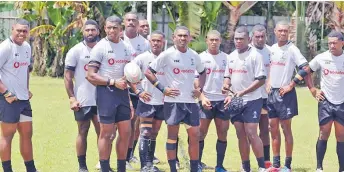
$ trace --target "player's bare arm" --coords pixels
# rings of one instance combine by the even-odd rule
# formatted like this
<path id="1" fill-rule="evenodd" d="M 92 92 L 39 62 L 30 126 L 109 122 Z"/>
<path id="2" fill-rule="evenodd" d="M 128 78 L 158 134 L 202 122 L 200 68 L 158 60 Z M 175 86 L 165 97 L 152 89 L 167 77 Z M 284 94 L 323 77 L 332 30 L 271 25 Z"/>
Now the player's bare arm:
<path id="1" fill-rule="evenodd" d="M 153 69 L 149 68 L 145 71 L 145 75 L 148 80 L 158 89 L 166 96 L 173 97 L 179 96 L 180 94 L 179 90 L 174 88 L 165 87 L 162 83 L 160 83 L 155 75 L 156 72 Z"/>
<path id="2" fill-rule="evenodd" d="M 80 107 L 80 103 L 76 100 L 74 93 L 74 86 L 73 81 L 74 75 L 74 71 L 66 69 L 64 73 L 64 80 L 65 86 L 70 103 L 70 108 L 75 111 L 78 111 Z"/>
<path id="3" fill-rule="evenodd" d="M 33 95 L 31 92 L 29 88 L 29 83 L 30 73 L 32 70 L 30 66 L 28 68 L 27 83 L 27 87 L 29 91 L 28 93 L 29 95 L 29 99 L 31 99 Z"/>
<path id="4" fill-rule="evenodd" d="M 287 93 L 291 91 L 295 86 L 303 80 L 304 80 L 306 76 L 310 74 L 310 69 L 308 65 L 308 64 L 303 65 L 305 66 L 300 67 L 299 71 L 298 72 L 295 76 L 293 80 L 289 84 L 285 86 L 280 88 L 280 95 L 282 96 Z"/>
<path id="5" fill-rule="evenodd" d="M 3 84 L 1 80 L 0 81 L 0 89 L 1 93 L 5 98 L 6 101 L 11 104 L 13 102 L 17 100 L 18 100 L 15 94 L 11 92 L 8 90 L 7 89 L 4 84 Z"/>
<path id="6" fill-rule="evenodd" d="M 314 83 L 312 79 L 313 72 L 310 68 L 310 71 L 311 73 L 305 77 L 305 81 L 312 95 L 317 101 L 321 101 L 325 99 L 324 94 L 322 91 L 314 86 Z"/>
<path id="7" fill-rule="evenodd" d="M 145 101 L 143 102 L 148 102 L 150 101 L 152 96 L 151 95 L 151 94 L 146 91 L 142 88 L 138 88 L 137 86 L 139 85 L 135 84 L 132 84 L 134 83 L 127 82 L 127 83 L 136 95 L 143 99 Z"/>
<path id="8" fill-rule="evenodd" d="M 224 101 L 225 105 L 223 106 L 228 107 L 229 104 L 231 100 L 231 96 L 228 94 L 230 93 L 231 81 L 230 77 L 225 77 L 224 80 L 222 88 L 222 94 L 226 94 L 227 96 Z"/>
<path id="9" fill-rule="evenodd" d="M 86 79 L 91 83 L 94 85 L 101 85 L 110 86 L 114 86 L 122 90 L 126 89 L 127 87 L 127 80 L 126 82 L 124 75 L 122 78 L 118 79 L 117 80 L 103 77 L 98 74 L 99 66 L 100 68 L 100 63 L 96 61 L 90 61 L 88 65 L 88 69 Z"/>
<path id="10" fill-rule="evenodd" d="M 242 97 L 244 95 L 254 91 L 264 85 L 266 78 L 265 76 L 261 76 L 261 77 L 256 78 L 252 84 L 247 88 L 243 90 L 236 93 L 238 95 L 236 96 Z"/>

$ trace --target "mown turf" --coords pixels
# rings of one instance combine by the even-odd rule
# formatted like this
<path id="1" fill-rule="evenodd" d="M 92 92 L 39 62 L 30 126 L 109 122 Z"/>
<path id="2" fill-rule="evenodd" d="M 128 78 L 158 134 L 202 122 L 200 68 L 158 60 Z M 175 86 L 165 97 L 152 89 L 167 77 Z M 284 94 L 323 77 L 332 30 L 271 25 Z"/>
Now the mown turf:
<path id="1" fill-rule="evenodd" d="M 35 163 L 41 172 L 77 172 L 78 166 L 75 149 L 75 141 L 77 128 L 72 111 L 69 108 L 69 104 L 62 79 L 43 78 L 35 76 L 31 78 L 30 86 L 33 94 L 32 104 L 34 123 L 34 134 L 33 139 Z M 318 134 L 317 115 L 317 103 L 311 96 L 308 90 L 304 88 L 297 88 L 299 108 L 299 115 L 295 117 L 293 123 L 294 145 L 294 154 L 292 164 L 293 172 L 302 172 L 315 171 L 316 164 L 315 151 L 315 146 Z M 241 164 L 234 127 L 230 125 L 230 131 L 228 137 L 228 144 L 225 161 L 225 167 L 231 171 L 240 171 Z M 203 162 L 211 166 L 216 166 L 216 152 L 215 147 L 217 138 L 214 125 L 212 124 L 208 133 L 205 143 L 203 158 Z M 338 171 L 334 131 L 329 140 L 326 156 L 324 162 L 324 169 L 328 172 L 333 172 Z M 158 166 L 162 170 L 169 171 L 165 150 L 165 142 L 167 134 L 165 125 L 163 125 L 157 140 L 157 148 L 156 153 L 158 158 L 162 161 Z M 90 171 L 98 171 L 93 169 L 98 160 L 98 156 L 94 128 L 92 127 L 89 133 L 88 143 L 87 162 Z M 17 172 L 25 172 L 25 167 L 19 151 L 18 138 L 17 134 L 14 139 L 12 150 L 12 161 L 13 169 Z M 184 166 L 187 161 L 187 155 L 186 133 L 184 127 L 181 127 L 181 146 L 179 156 Z M 252 151 L 251 153 L 251 164 L 253 171 L 257 171 L 257 164 Z M 114 151 L 111 158 L 111 166 L 116 168 L 116 155 Z M 281 156 L 282 164 L 284 164 L 284 144 L 282 144 Z M 134 166 L 139 172 L 139 164 L 134 164 Z M 138 151 L 136 148 L 135 154 L 138 158 Z M 179 171 L 189 171 L 185 168 Z"/>

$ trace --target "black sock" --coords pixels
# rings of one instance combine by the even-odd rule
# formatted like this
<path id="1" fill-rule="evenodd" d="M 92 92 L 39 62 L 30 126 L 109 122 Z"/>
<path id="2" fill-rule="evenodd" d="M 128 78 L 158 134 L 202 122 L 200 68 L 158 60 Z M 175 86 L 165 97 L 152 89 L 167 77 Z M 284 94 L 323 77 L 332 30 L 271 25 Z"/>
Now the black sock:
<path id="1" fill-rule="evenodd" d="M 264 148 L 264 160 L 266 161 L 270 161 L 270 145 L 265 145 Z"/>
<path id="2" fill-rule="evenodd" d="M 336 148 L 339 164 L 339 170 L 340 172 L 344 171 L 344 142 L 337 142 L 337 148 Z"/>
<path id="3" fill-rule="evenodd" d="M 199 160 L 201 163 L 202 157 L 204 146 L 204 140 L 200 141 L 199 142 Z"/>
<path id="4" fill-rule="evenodd" d="M 154 157 L 156 145 L 156 140 L 150 140 L 149 148 L 148 153 L 147 162 L 151 162 L 152 164 Z"/>
<path id="5" fill-rule="evenodd" d="M 109 160 L 100 160 L 101 170 L 101 172 L 109 172 L 110 168 Z"/>
<path id="6" fill-rule="evenodd" d="M 197 172 L 198 170 L 198 166 L 200 161 L 198 160 L 190 160 L 190 166 L 191 172 Z"/>
<path id="7" fill-rule="evenodd" d="M 280 156 L 274 156 L 273 159 L 273 167 L 278 168 L 280 168 Z"/>
<path id="8" fill-rule="evenodd" d="M 317 165 L 317 169 L 323 169 L 323 160 L 326 152 L 327 146 L 327 140 L 318 140 L 316 145 L 316 149 Z"/>
<path id="9" fill-rule="evenodd" d="M 226 151 L 227 143 L 227 141 L 225 141 L 217 140 L 216 146 L 217 154 L 217 167 L 223 167 L 223 163 Z"/>
<path id="10" fill-rule="evenodd" d="M 261 158 L 257 158 L 258 166 L 261 168 L 265 168 L 264 157 L 259 157 Z"/>
<path id="11" fill-rule="evenodd" d="M 170 168 L 170 172 L 177 172 L 176 167 L 176 159 L 172 160 L 168 160 L 168 161 Z"/>
<path id="12" fill-rule="evenodd" d="M 26 167 L 26 171 L 29 172 L 36 172 L 36 166 L 35 168 L 34 160 L 30 160 L 32 161 L 28 161 L 24 162 L 24 163 Z"/>
<path id="13" fill-rule="evenodd" d="M 139 152 L 140 158 L 141 168 L 143 168 L 146 164 L 148 155 L 149 145 L 150 140 L 149 137 L 145 136 L 141 136 L 140 138 L 139 147 Z"/>
<path id="14" fill-rule="evenodd" d="M 126 170 L 126 160 L 121 160 L 117 159 L 117 171 L 120 172 L 125 172 Z"/>
<path id="15" fill-rule="evenodd" d="M 250 172 L 251 171 L 250 164 L 250 160 L 246 160 L 248 161 L 244 161 L 242 162 L 243 168 L 245 171 Z"/>
<path id="16" fill-rule="evenodd" d="M 285 167 L 289 168 L 290 170 L 291 168 L 292 157 L 286 157 L 285 160 Z"/>
<path id="17" fill-rule="evenodd" d="M 134 153 L 136 146 L 136 145 L 138 141 L 139 140 L 134 140 L 132 151 L 131 157 L 130 158 L 134 157 Z"/>
<path id="18" fill-rule="evenodd" d="M 11 160 L 7 160 L 9 161 L 4 161 L 3 160 L 2 165 L 4 172 L 13 172 L 11 164 Z"/>
<path id="19" fill-rule="evenodd" d="M 81 156 L 77 156 L 79 164 L 79 168 L 86 168 L 87 170 L 86 161 L 86 155 L 79 155 Z"/>
<path id="20" fill-rule="evenodd" d="M 131 157 L 133 148 L 128 148 L 126 161 L 128 161 L 128 163 Z"/>
<path id="21" fill-rule="evenodd" d="M 176 147 L 176 161 L 180 162 L 178 156 L 178 150 L 179 142 L 179 138 L 177 138 Z"/>

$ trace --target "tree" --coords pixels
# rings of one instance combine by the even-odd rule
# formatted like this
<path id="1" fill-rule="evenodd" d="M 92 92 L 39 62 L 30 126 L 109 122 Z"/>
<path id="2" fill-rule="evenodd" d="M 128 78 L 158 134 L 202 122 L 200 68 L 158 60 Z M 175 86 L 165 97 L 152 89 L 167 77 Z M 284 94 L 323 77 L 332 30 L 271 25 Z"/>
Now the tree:
<path id="1" fill-rule="evenodd" d="M 239 1 L 234 1 L 226 2 L 228 1 L 223 1 L 223 3 L 227 8 L 229 11 L 228 16 L 227 31 L 225 36 L 224 34 L 224 42 L 223 40 L 224 47 L 223 51 L 228 54 L 233 51 L 234 47 L 233 44 L 234 46 L 233 38 L 234 40 L 234 32 L 237 24 L 240 18 L 240 16 L 250 9 L 253 5 L 257 3 L 257 1 L 245 1 L 237 2 Z"/>

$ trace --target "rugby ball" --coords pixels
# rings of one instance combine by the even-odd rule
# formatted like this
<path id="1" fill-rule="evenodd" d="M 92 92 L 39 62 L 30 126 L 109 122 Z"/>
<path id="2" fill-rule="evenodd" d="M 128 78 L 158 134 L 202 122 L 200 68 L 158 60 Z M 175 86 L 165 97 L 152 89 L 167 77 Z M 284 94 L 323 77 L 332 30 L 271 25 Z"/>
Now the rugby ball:
<path id="1" fill-rule="evenodd" d="M 136 63 L 130 62 L 131 63 L 127 63 L 124 68 L 124 76 L 126 77 L 127 81 L 129 81 L 131 83 L 136 83 L 140 82 L 143 78 L 142 76 L 143 76 L 142 72 L 140 68 Z"/>

